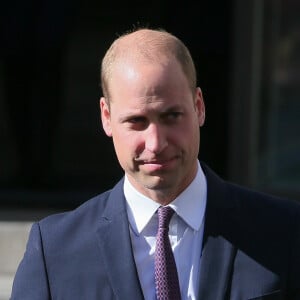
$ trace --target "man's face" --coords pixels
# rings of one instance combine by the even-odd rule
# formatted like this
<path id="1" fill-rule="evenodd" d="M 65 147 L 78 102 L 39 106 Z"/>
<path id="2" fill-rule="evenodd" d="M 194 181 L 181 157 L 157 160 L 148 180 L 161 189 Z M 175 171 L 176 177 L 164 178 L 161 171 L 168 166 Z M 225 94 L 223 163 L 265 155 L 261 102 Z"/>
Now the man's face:
<path id="1" fill-rule="evenodd" d="M 205 116 L 204 105 L 199 87 L 193 93 L 179 64 L 175 59 L 169 60 L 164 59 L 159 63 L 127 60 L 120 63 L 114 71 L 109 85 L 110 95 L 110 105 L 109 109 L 103 97 L 100 102 L 103 126 L 107 135 L 112 137 L 116 153 L 120 164 L 126 173 L 133 186 L 143 194 L 157 201 L 166 201 L 157 199 L 162 196 L 169 202 L 182 192 L 193 179 L 197 171 L 197 160 L 200 140 L 199 127 L 203 125 Z"/>

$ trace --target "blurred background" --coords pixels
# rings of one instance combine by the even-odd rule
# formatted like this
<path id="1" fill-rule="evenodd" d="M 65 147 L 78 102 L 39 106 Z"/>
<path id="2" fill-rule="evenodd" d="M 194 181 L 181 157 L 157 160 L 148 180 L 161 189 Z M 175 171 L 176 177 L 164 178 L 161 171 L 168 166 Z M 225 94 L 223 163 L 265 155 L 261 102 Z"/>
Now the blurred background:
<path id="1" fill-rule="evenodd" d="M 74 208 L 95 195 L 111 187 L 122 175 L 110 139 L 105 136 L 100 124 L 98 103 L 101 95 L 99 72 L 101 59 L 115 37 L 134 26 L 162 27 L 181 38 L 189 48 L 195 61 L 198 72 L 198 84 L 202 89 L 206 106 L 206 123 L 201 132 L 201 146 L 199 158 L 209 165 L 224 178 L 264 192 L 300 200 L 300 2 L 296 0 L 257 0 L 195 1 L 189 0 L 176 4 L 169 0 L 154 0 L 148 3 L 134 0 L 108 2 L 92 0 L 31 0 L 27 1 L 15 0 L 4 3 L 0 13 L 0 253 L 0 300 L 8 299 L 13 275 L 23 253 L 31 223 L 49 214 Z"/>

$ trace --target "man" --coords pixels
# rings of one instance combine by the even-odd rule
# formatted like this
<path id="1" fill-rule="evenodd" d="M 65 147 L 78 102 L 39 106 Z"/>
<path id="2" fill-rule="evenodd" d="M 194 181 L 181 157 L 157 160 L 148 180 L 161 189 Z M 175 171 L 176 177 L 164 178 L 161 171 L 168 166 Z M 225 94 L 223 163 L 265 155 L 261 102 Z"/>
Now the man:
<path id="1" fill-rule="evenodd" d="M 169 225 L 169 234 L 177 269 L 181 299 L 221 300 L 264 299 L 300 299 L 300 211 L 299 204 L 254 192 L 221 180 L 204 164 L 197 161 L 200 141 L 199 128 L 204 124 L 205 110 L 201 90 L 196 85 L 196 72 L 189 52 L 179 39 L 164 31 L 144 29 L 139 29 L 117 39 L 106 53 L 102 63 L 102 85 L 104 97 L 100 99 L 102 123 L 106 134 L 112 138 L 118 159 L 125 173 L 124 177 L 113 189 L 98 196 L 71 212 L 51 216 L 33 225 L 25 254 L 16 274 L 11 299 L 159 299 L 156 260 L 156 238 L 158 223 L 157 211 L 164 207 L 170 207 L 175 211 Z"/>

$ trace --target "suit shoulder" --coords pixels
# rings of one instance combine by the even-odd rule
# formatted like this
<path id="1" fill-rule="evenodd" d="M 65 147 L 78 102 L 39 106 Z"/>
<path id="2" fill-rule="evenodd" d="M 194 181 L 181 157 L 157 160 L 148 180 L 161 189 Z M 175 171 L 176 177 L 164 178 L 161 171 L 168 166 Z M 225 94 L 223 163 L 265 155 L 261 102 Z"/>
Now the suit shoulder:
<path id="1" fill-rule="evenodd" d="M 44 218 L 38 222 L 41 228 L 46 228 L 54 226 L 57 227 L 63 226 L 69 223 L 77 222 L 80 218 L 81 221 L 86 219 L 93 220 L 101 215 L 105 208 L 110 194 L 111 190 L 108 190 L 86 201 L 76 208 L 72 210 L 59 213 L 53 214 Z"/>
<path id="2" fill-rule="evenodd" d="M 241 205 L 243 204 L 248 204 L 248 202 L 253 205 L 258 207 L 262 206 L 266 208 L 270 208 L 286 210 L 292 212 L 300 213 L 300 202 L 286 197 L 281 197 L 277 195 L 272 194 L 257 190 L 230 182 L 227 182 L 228 191 L 230 196 L 237 201 L 239 201 Z"/>
<path id="3" fill-rule="evenodd" d="M 256 220 L 260 217 L 265 220 L 272 216 L 276 222 L 289 222 L 289 219 L 300 220 L 300 202 L 293 200 L 266 193 L 222 179 L 204 164 L 203 169 L 207 179 L 208 195 L 208 206 L 216 213 L 224 214 L 232 218 L 247 219 L 251 217 Z"/>

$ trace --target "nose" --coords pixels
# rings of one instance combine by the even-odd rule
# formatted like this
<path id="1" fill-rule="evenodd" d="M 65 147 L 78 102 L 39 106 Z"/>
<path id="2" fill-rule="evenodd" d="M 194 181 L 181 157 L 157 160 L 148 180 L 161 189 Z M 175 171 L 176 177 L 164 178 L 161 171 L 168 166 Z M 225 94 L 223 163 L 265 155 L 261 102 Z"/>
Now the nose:
<path id="1" fill-rule="evenodd" d="M 165 134 L 164 130 L 161 125 L 155 124 L 150 124 L 147 129 L 145 133 L 145 149 L 153 153 L 158 154 L 162 152 L 166 147 L 168 144 Z"/>

